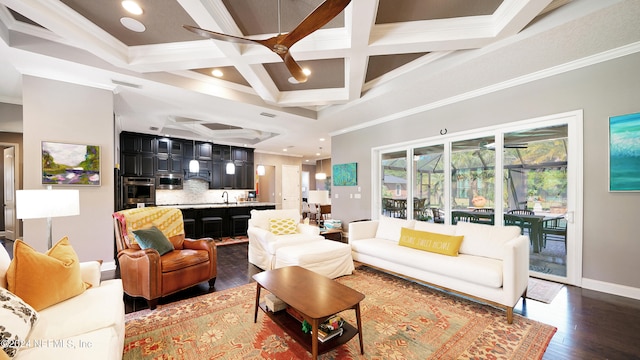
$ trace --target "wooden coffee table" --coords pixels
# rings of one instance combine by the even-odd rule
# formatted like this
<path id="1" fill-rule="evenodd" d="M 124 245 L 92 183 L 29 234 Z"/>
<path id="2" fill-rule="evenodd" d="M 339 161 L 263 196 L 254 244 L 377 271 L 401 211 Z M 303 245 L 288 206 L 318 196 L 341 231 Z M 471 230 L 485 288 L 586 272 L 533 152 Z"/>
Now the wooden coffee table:
<path id="1" fill-rule="evenodd" d="M 364 354 L 360 306 L 360 302 L 365 298 L 363 294 L 324 276 L 298 266 L 291 266 L 267 271 L 252 275 L 257 283 L 256 301 L 254 319 L 257 323 L 258 308 L 260 308 L 277 324 L 294 339 L 312 354 L 313 360 L 317 359 L 318 355 L 329 351 L 347 342 L 358 333 L 361 353 Z M 355 309 L 357 324 L 357 329 L 345 322 L 343 326 L 344 331 L 343 335 L 329 340 L 323 343 L 318 342 L 318 325 L 333 315 L 347 309 Z M 264 303 L 260 303 L 260 292 L 264 288 L 293 308 L 312 326 L 312 334 L 306 334 L 302 332 L 301 323 L 286 311 L 272 312 L 267 310 Z"/>

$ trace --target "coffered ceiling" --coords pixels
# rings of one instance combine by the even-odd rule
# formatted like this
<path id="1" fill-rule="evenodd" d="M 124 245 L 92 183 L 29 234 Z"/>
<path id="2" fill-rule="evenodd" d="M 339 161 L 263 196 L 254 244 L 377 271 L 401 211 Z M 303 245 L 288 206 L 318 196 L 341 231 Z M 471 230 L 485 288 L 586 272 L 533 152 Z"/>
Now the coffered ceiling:
<path id="1" fill-rule="evenodd" d="M 560 0 L 352 0 L 345 10 L 323 27 L 292 46 L 290 52 L 303 67 L 312 70 L 308 81 L 301 84 L 290 83 L 290 74 L 278 55 L 261 46 L 229 43 L 203 38 L 184 29 L 185 24 L 235 36 L 262 39 L 290 31 L 318 6 L 323 0 L 136 0 L 142 9 L 141 15 L 130 14 L 121 5 L 121 1 L 69 0 L 0 0 L 0 53 L 4 70 L 0 75 L 12 85 L 0 89 L 0 99 L 20 99 L 19 86 L 10 81 L 12 74 L 26 74 L 109 89 L 114 92 L 117 125 L 125 130 L 211 140 L 222 143 L 244 144 L 265 151 L 314 158 L 329 156 L 330 134 L 377 119 L 369 115 L 344 121 L 336 114 L 353 107 L 379 101 L 381 97 L 366 94 L 388 94 L 394 106 L 420 94 L 396 98 L 394 94 L 405 84 L 419 82 L 418 74 L 434 74 L 442 70 L 446 60 L 454 64 L 457 55 L 480 50 L 516 35 L 538 20 L 571 1 Z M 132 31 L 122 25 L 128 21 L 144 26 L 143 32 Z M 223 74 L 218 78 L 211 74 L 217 69 Z M 399 106 L 398 112 L 408 110 Z"/>

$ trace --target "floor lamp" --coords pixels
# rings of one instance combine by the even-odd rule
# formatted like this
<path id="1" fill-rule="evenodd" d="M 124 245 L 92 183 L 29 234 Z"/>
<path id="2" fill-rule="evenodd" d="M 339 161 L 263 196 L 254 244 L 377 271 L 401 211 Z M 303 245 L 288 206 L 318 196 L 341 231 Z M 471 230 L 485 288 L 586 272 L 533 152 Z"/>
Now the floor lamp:
<path id="1" fill-rule="evenodd" d="M 52 248 L 52 217 L 58 217 L 79 215 L 79 190 L 63 189 L 65 190 L 53 190 L 50 185 L 48 189 L 32 190 L 16 190 L 16 217 L 19 219 L 36 219 L 47 218 L 48 240 L 48 249 Z"/>

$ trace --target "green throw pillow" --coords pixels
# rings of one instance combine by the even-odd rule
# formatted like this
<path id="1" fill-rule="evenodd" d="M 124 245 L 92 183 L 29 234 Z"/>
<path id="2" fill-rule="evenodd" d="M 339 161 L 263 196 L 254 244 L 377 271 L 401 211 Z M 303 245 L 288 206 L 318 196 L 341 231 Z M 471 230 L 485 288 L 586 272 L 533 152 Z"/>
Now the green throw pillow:
<path id="1" fill-rule="evenodd" d="M 464 236 L 455 236 L 429 232 L 410 229 L 408 228 L 401 228 L 401 236 L 399 241 L 399 245 L 427 251 L 452 256 L 457 256 Z"/>
<path id="2" fill-rule="evenodd" d="M 158 251 L 159 255 L 163 255 L 175 249 L 172 244 L 164 234 L 157 228 L 154 226 L 147 229 L 136 230 L 132 231 L 136 240 L 142 250 L 143 249 L 152 248 Z"/>

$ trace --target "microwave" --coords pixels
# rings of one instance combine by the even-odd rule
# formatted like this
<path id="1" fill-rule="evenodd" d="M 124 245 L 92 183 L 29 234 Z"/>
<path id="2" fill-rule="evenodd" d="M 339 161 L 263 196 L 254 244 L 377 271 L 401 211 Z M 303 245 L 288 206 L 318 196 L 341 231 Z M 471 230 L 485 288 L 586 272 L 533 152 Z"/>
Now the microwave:
<path id="1" fill-rule="evenodd" d="M 183 188 L 183 176 L 174 174 L 165 174 L 161 175 L 156 175 L 156 188 L 166 190 L 178 190 Z"/>

